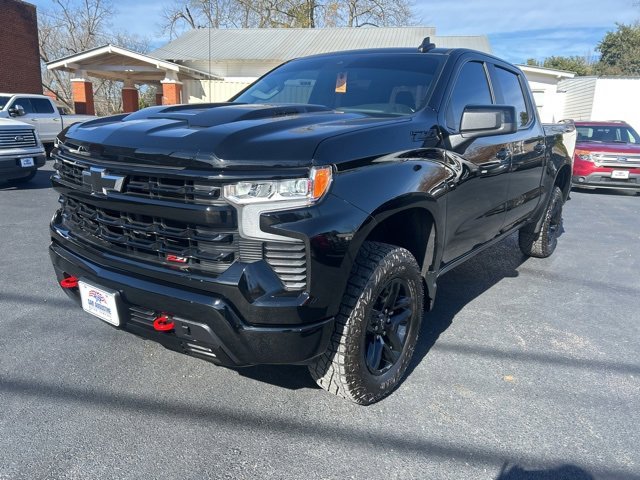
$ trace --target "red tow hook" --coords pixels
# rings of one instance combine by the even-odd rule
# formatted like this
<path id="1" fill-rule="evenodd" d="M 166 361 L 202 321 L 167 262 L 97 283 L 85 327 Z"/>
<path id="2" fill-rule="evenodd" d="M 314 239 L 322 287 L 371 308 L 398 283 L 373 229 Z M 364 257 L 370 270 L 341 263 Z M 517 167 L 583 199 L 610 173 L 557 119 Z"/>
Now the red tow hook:
<path id="1" fill-rule="evenodd" d="M 174 322 L 166 315 L 162 315 L 154 319 L 153 326 L 156 331 L 165 332 L 172 331 L 175 327 Z"/>
<path id="2" fill-rule="evenodd" d="M 61 287 L 67 289 L 77 288 L 78 286 L 79 279 L 74 276 L 70 276 L 63 279 L 59 282 Z"/>

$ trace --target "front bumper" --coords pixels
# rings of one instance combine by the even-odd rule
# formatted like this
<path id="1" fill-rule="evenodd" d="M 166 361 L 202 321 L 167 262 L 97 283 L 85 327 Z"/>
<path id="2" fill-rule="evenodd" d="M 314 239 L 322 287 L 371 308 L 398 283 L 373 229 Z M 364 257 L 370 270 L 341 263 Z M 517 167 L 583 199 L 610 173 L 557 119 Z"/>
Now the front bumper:
<path id="1" fill-rule="evenodd" d="M 630 173 L 628 179 L 617 179 L 611 178 L 611 172 L 595 172 L 587 175 L 574 175 L 572 178 L 572 186 L 579 188 L 597 188 L 620 189 L 625 189 L 640 190 L 640 174 L 634 173 Z"/>
<path id="2" fill-rule="evenodd" d="M 89 283 L 104 287 L 118 292 L 118 310 L 122 323 L 121 328 L 135 334 L 158 342 L 169 349 L 213 362 L 220 365 L 235 367 L 259 364 L 305 364 L 325 352 L 333 329 L 334 318 L 330 318 L 311 323 L 297 325 L 259 326 L 250 324 L 237 313 L 236 307 L 223 296 L 178 285 L 169 285 L 164 282 L 102 267 L 66 249 L 54 240 L 50 248 L 50 254 L 58 281 L 69 275 L 84 279 Z M 153 317 L 165 312 L 173 316 L 176 329 L 169 332 L 158 332 L 153 327 Z M 70 297 L 80 303 L 79 292 L 75 289 L 64 289 Z"/>
<path id="3" fill-rule="evenodd" d="M 17 179 L 28 176 L 32 172 L 45 165 L 46 157 L 42 151 L 39 150 L 35 153 L 26 151 L 20 154 L 14 153 L 0 155 L 0 180 L 8 180 Z M 20 159 L 28 157 L 34 159 L 34 166 L 30 167 L 21 167 Z"/>

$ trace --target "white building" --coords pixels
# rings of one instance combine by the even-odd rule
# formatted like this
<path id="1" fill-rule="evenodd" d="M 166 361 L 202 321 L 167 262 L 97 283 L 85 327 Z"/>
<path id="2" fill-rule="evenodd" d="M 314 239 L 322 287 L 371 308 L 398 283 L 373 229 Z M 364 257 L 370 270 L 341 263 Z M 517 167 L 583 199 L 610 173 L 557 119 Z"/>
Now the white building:
<path id="1" fill-rule="evenodd" d="M 565 98 L 565 92 L 559 85 L 564 79 L 571 79 L 575 77 L 575 73 L 566 71 L 541 67 L 525 65 L 518 65 L 525 75 L 528 81 L 534 97 L 542 122 L 549 123 L 556 122 L 564 118 L 569 118 L 564 114 Z"/>
<path id="2" fill-rule="evenodd" d="M 575 120 L 623 120 L 632 125 L 636 130 L 640 132 L 640 77 L 598 77 L 588 76 L 561 80 L 558 86 L 559 90 L 565 92 L 565 97 L 563 114 L 565 118 L 571 118 Z"/>

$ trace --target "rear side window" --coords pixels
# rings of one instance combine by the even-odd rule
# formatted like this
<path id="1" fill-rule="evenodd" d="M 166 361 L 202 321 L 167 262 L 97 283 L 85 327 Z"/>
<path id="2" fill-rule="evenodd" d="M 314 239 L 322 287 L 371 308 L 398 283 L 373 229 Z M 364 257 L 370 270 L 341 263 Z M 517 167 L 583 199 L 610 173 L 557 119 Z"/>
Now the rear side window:
<path id="1" fill-rule="evenodd" d="M 462 68 L 454 86 L 446 112 L 446 123 L 448 128 L 458 131 L 460 127 L 461 119 L 464 108 L 469 105 L 488 105 L 492 104 L 492 99 L 486 74 L 485 69 L 483 64 L 479 62 L 468 62 Z"/>
<path id="2" fill-rule="evenodd" d="M 496 66 L 495 71 L 496 82 L 502 96 L 499 101 L 505 105 L 514 106 L 516 109 L 516 114 L 519 119 L 520 128 L 526 126 L 529 122 L 531 118 L 530 112 L 528 111 L 527 106 L 519 78 L 519 75 L 505 69 Z"/>
<path id="3" fill-rule="evenodd" d="M 32 98 L 30 100 L 32 105 L 34 109 L 34 113 L 46 114 L 47 113 L 54 113 L 54 109 L 51 103 L 48 99 L 40 98 Z"/>

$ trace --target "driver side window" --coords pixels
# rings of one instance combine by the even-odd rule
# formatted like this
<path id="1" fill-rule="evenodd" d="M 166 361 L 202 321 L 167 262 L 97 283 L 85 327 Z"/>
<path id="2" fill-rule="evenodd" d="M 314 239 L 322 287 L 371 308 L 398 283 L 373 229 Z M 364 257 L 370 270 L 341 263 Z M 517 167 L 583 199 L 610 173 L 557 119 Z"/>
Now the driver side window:
<path id="1" fill-rule="evenodd" d="M 19 105 L 24 109 L 25 114 L 30 114 L 34 113 L 34 110 L 32 106 L 31 101 L 27 98 L 16 98 L 10 107 L 11 108 L 13 108 Z"/>
<path id="2" fill-rule="evenodd" d="M 454 131 L 459 131 L 463 110 L 468 105 L 492 105 L 492 99 L 484 65 L 480 62 L 471 61 L 465 64 L 462 68 L 452 91 L 446 113 L 446 124 L 448 128 Z"/>

